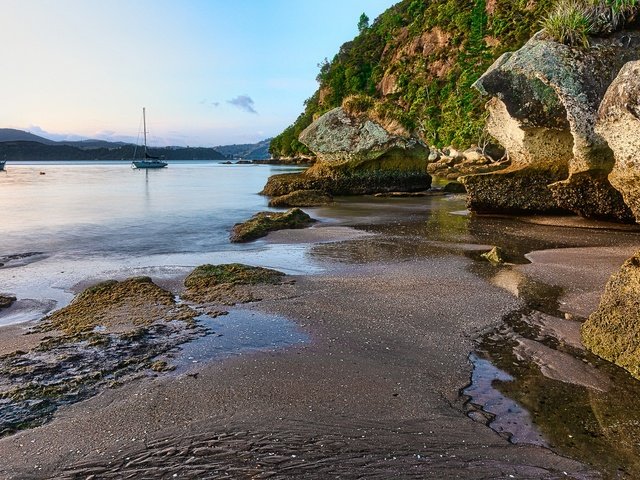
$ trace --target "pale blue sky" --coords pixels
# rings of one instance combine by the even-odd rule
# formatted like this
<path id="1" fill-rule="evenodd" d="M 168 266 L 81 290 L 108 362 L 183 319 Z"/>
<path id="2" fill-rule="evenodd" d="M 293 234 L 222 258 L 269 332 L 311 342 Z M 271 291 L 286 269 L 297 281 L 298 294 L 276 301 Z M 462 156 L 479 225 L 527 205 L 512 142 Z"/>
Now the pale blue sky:
<path id="1" fill-rule="evenodd" d="M 83 138 L 130 139 L 137 136 L 142 106 L 146 107 L 151 143 L 158 145 L 212 145 L 252 142 L 277 134 L 294 120 L 303 109 L 303 101 L 316 90 L 317 64 L 326 57 L 331 59 L 341 44 L 356 36 L 358 18 L 364 11 L 372 20 L 396 2 L 389 0 L 0 0 L 0 38 L 2 65 L 0 81 L 0 126 L 56 135 L 56 139 L 75 134 Z"/>

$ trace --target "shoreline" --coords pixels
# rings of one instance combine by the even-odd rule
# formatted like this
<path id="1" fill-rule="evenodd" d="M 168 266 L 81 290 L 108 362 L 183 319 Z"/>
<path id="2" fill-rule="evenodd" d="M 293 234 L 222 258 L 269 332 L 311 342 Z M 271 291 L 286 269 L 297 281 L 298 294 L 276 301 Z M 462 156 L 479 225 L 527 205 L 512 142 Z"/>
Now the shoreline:
<path id="1" fill-rule="evenodd" d="M 487 235 L 482 219 L 460 217 L 453 208 L 430 212 L 441 222 L 435 235 L 418 220 L 423 205 L 417 201 L 394 202 L 364 199 L 369 208 L 387 205 L 378 222 L 356 224 L 355 231 L 331 224 L 303 231 L 283 232 L 267 237 L 267 242 L 287 242 L 312 243 L 308 254 L 324 267 L 322 272 L 294 277 L 295 285 L 242 309 L 288 318 L 312 338 L 309 342 L 277 350 L 252 353 L 194 366 L 189 375 L 165 375 L 133 381 L 85 401 L 61 408 L 50 424 L 0 439 L 9 470 L 1 472 L 9 478 L 44 478 L 54 470 L 58 479 L 95 474 L 103 478 L 116 478 L 135 472 L 150 476 L 160 473 L 196 477 L 206 471 L 244 476 L 274 474 L 277 479 L 301 474 L 313 479 L 329 475 L 367 474 L 405 478 L 436 476 L 478 478 L 511 474 L 531 478 L 560 478 L 565 471 L 580 478 L 599 478 L 590 468 L 538 446 L 515 445 L 467 417 L 460 393 L 473 374 L 469 358 L 479 337 L 502 323 L 504 315 L 519 308 L 520 302 L 504 285 L 490 283 L 478 270 L 494 268 L 476 261 L 478 240 Z M 541 225 L 531 244 L 554 243 L 547 227 Z M 356 201 L 337 210 L 356 212 L 364 208 Z M 400 210 L 405 213 L 404 223 L 387 223 Z M 609 266 L 614 269 L 619 253 L 610 252 Z M 593 295 L 602 279 L 600 274 L 590 285 Z M 528 264 L 512 267 L 528 276 Z M 507 220 L 525 232 L 530 226 Z M 561 267 L 564 260 L 559 253 L 552 260 Z M 453 235 L 458 237 L 455 246 L 445 243 Z M 30 460 L 37 457 L 40 475 Z"/>

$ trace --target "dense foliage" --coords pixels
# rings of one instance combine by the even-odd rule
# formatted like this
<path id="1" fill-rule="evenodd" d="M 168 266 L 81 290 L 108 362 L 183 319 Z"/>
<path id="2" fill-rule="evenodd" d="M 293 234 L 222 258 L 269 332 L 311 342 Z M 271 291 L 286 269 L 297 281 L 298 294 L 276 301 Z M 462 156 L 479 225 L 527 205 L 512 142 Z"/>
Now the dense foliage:
<path id="1" fill-rule="evenodd" d="M 333 60 L 321 62 L 318 76 L 319 88 L 305 103 L 305 110 L 290 127 L 273 139 L 270 148 L 272 154 L 284 157 L 310 153 L 298 140 L 298 135 L 318 116 L 339 105 L 349 95 L 366 95 L 375 99 L 378 116 L 394 120 L 432 145 L 444 146 L 452 144 L 460 147 L 479 142 L 484 126 L 484 99 L 470 87 L 500 54 L 521 47 L 537 29 L 552 0 L 403 0 L 386 11 L 352 41 L 344 43 Z"/>

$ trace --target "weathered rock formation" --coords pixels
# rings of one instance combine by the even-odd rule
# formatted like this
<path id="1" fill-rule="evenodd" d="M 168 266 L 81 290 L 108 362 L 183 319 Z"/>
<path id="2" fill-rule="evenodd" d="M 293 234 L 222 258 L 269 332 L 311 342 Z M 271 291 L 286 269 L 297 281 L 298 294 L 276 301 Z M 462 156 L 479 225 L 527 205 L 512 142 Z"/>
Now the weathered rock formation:
<path id="1" fill-rule="evenodd" d="M 640 380 L 640 336 L 637 329 L 640 324 L 640 251 L 635 256 L 626 261 L 619 272 L 611 277 L 598 308 L 582 326 L 582 339 L 585 346 L 595 354 L 624 368 Z"/>
<path id="2" fill-rule="evenodd" d="M 598 109 L 607 89 L 624 63 L 640 57 L 640 32 L 619 32 L 608 38 L 594 38 L 589 49 L 577 49 L 549 40 L 540 32 L 517 52 L 504 54 L 474 85 L 483 93 L 494 96 L 488 103 L 489 116 L 487 129 L 507 150 L 512 166 L 497 173 L 465 177 L 464 182 L 469 194 L 469 206 L 476 210 L 539 212 L 569 210 L 584 216 L 630 222 L 632 217 L 620 194 L 610 184 L 606 177 L 613 167 L 613 155 L 604 138 L 594 130 Z"/>
<path id="3" fill-rule="evenodd" d="M 609 176 L 610 182 L 621 194 L 633 213 L 637 222 L 640 221 L 640 60 L 628 63 L 623 67 L 618 76 L 610 86 L 600 106 L 596 132 L 605 138 L 613 152 L 615 160 L 613 169 Z"/>
<path id="4" fill-rule="evenodd" d="M 364 194 L 389 191 L 416 191 L 428 189 L 431 183 L 431 178 L 426 170 L 429 150 L 425 144 L 412 136 L 392 133 L 379 122 L 374 120 L 366 113 L 348 114 L 341 106 L 324 114 L 303 131 L 299 138 L 317 157 L 316 163 L 302 174 L 289 174 L 272 176 L 262 193 L 270 196 L 287 194 L 297 190 L 317 189 L 336 195 Z"/>

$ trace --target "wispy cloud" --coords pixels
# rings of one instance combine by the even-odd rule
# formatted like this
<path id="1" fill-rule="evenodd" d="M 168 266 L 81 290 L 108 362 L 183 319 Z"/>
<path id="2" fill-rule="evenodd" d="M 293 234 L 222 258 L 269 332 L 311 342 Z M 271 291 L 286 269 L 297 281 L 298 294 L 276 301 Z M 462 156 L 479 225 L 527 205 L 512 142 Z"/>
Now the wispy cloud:
<path id="1" fill-rule="evenodd" d="M 249 113 L 258 114 L 254 107 L 254 102 L 252 98 L 247 95 L 240 95 L 226 102 L 240 109 Z"/>

